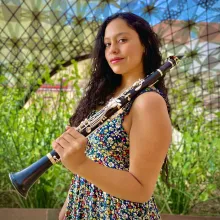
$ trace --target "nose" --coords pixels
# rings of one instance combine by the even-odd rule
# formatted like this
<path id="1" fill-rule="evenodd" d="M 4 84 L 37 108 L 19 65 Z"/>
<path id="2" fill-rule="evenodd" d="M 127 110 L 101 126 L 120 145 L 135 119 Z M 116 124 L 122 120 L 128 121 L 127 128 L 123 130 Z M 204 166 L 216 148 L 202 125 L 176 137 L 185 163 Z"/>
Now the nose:
<path id="1" fill-rule="evenodd" d="M 119 51 L 118 45 L 116 43 L 112 43 L 110 46 L 109 51 L 110 54 L 117 54 Z"/>

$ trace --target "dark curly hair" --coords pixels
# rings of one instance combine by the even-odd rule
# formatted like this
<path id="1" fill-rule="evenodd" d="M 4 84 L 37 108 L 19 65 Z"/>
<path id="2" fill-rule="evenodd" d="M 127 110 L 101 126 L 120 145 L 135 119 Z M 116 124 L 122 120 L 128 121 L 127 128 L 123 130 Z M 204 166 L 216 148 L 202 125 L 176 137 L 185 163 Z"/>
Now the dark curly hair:
<path id="1" fill-rule="evenodd" d="M 113 20 L 117 18 L 123 19 L 127 24 L 131 28 L 136 31 L 139 36 L 140 40 L 142 44 L 145 48 L 145 52 L 143 56 L 144 72 L 146 76 L 157 69 L 161 64 L 162 58 L 160 51 L 159 52 L 160 42 L 157 36 L 151 28 L 148 22 L 142 18 L 134 14 L 129 12 L 123 13 L 117 13 L 107 18 L 100 27 L 97 34 L 95 41 L 95 45 L 91 56 L 92 60 L 91 78 L 86 88 L 85 94 L 79 103 L 77 108 L 75 112 L 69 121 L 71 126 L 75 127 L 89 115 L 91 111 L 95 109 L 99 105 L 104 105 L 112 96 L 114 92 L 121 82 L 121 75 L 114 73 L 110 67 L 105 57 L 105 49 L 104 40 L 105 30 L 108 24 Z M 164 78 L 157 82 L 154 86 L 162 92 L 167 102 L 168 106 L 168 111 L 170 115 L 170 108 L 167 95 L 167 90 L 164 84 Z M 166 170 L 165 175 L 163 175 L 167 177 L 167 159 L 166 157 L 162 171 Z"/>

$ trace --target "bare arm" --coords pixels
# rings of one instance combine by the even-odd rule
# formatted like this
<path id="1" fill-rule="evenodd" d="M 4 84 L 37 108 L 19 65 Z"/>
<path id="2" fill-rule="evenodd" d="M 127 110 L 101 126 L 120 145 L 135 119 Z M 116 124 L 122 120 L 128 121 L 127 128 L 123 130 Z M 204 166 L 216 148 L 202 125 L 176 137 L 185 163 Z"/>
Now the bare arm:
<path id="1" fill-rule="evenodd" d="M 130 164 L 129 171 L 123 171 L 103 166 L 89 159 L 86 159 L 77 172 L 81 176 L 91 182 L 104 191 L 114 196 L 119 198 L 136 202 L 144 202 L 149 200 L 154 190 L 158 176 L 171 141 L 171 125 L 164 100 L 160 95 L 150 92 L 152 93 L 145 93 L 136 98 L 131 110 L 132 123 L 129 136 L 130 138 Z"/>

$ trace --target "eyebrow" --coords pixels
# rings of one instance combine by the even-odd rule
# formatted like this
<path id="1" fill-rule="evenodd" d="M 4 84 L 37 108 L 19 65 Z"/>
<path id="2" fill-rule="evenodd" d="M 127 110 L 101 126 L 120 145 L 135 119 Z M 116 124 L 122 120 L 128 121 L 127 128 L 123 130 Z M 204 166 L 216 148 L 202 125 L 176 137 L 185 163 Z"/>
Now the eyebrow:
<path id="1" fill-rule="evenodd" d="M 115 37 L 125 34 L 129 34 L 128 35 L 130 34 L 127 32 L 121 32 L 117 34 L 116 33 Z M 105 37 L 104 40 L 109 39 L 109 37 Z"/>

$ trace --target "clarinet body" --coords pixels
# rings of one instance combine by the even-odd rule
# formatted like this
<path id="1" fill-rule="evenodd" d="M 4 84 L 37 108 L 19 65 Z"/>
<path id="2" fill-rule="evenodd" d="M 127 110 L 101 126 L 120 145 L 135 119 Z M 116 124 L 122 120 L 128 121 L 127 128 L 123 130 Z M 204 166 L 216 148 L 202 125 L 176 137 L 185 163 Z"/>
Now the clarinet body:
<path id="1" fill-rule="evenodd" d="M 137 81 L 129 88 L 116 98 L 110 99 L 107 105 L 90 118 L 83 121 L 80 124 L 76 129 L 80 133 L 87 137 L 96 129 L 102 125 L 106 120 L 111 120 L 115 117 L 121 112 L 123 107 L 131 100 L 144 89 L 152 86 L 159 81 L 160 78 L 165 76 L 166 72 L 167 72 L 176 65 L 183 56 L 170 56 L 164 64 L 154 72 L 145 78 Z M 26 198 L 28 192 L 31 187 L 42 174 L 47 170 L 54 164 L 60 161 L 60 158 L 56 151 L 52 150 L 52 151 L 28 167 L 19 172 L 15 173 L 10 173 L 9 177 L 13 185 L 20 195 Z"/>

